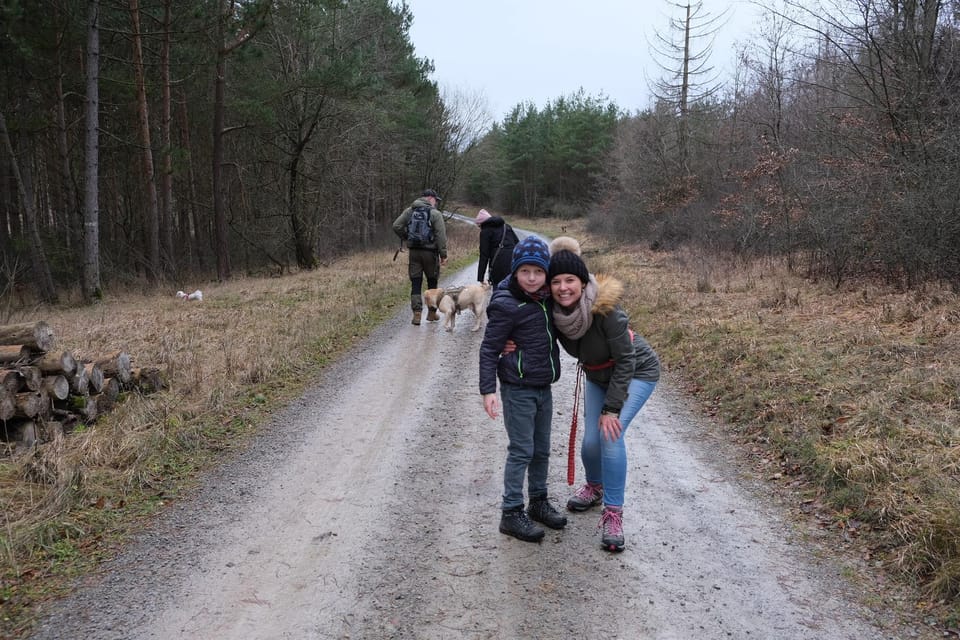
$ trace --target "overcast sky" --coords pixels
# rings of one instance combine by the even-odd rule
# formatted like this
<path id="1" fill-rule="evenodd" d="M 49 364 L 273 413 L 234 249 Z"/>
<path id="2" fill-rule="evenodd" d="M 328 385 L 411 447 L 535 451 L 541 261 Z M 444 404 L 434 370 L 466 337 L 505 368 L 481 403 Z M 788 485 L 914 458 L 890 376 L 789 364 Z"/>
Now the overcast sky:
<path id="1" fill-rule="evenodd" d="M 415 18 L 410 33 L 418 55 L 433 60 L 436 69 L 433 78 L 443 90 L 484 95 L 492 118 L 500 122 L 517 103 L 531 102 L 540 108 L 559 97 L 571 95 L 582 87 L 589 96 L 605 95 L 623 109 L 632 112 L 651 106 L 647 77 L 657 79 L 663 75 L 650 52 L 649 42 L 654 42 L 654 30 L 667 34 L 670 17 L 681 17 L 680 9 L 667 0 L 406 0 Z M 703 0 L 703 13 L 718 16 L 727 10 L 726 26 L 715 38 L 713 64 L 719 70 L 732 69 L 736 41 L 748 39 L 756 30 L 757 10 L 745 0 Z"/>

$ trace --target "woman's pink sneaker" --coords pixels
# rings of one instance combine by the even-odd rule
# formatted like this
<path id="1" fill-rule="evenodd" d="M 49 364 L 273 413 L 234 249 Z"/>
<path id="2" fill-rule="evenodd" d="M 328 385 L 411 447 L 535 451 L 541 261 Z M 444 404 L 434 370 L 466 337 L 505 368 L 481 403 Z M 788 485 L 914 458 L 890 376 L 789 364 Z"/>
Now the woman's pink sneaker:
<path id="1" fill-rule="evenodd" d="M 605 506 L 598 528 L 602 528 L 602 546 L 605 550 L 613 552 L 621 552 L 624 548 L 624 539 L 622 521 L 622 508 L 617 507 Z"/>
<path id="2" fill-rule="evenodd" d="M 573 496 L 568 499 L 567 505 L 567 509 L 571 511 L 578 512 L 584 511 L 601 503 L 603 495 L 603 487 L 599 484 L 585 483 Z"/>

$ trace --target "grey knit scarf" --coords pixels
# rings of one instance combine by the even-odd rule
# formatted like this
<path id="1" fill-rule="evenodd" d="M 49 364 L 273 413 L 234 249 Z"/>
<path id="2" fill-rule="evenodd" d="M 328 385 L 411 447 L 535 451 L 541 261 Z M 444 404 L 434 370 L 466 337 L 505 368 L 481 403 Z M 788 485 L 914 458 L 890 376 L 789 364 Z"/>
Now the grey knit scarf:
<path id="1" fill-rule="evenodd" d="M 592 322 L 592 309 L 598 293 L 597 283 L 591 275 L 589 281 L 585 287 L 578 302 L 574 307 L 566 309 L 557 304 L 554 308 L 554 321 L 559 331 L 569 339 L 580 339 L 590 327 Z"/>

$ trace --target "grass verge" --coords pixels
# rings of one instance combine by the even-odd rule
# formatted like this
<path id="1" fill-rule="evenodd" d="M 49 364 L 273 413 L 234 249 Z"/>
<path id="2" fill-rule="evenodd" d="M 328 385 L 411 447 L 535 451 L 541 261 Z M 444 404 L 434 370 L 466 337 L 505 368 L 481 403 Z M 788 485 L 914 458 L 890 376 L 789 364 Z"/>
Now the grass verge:
<path id="1" fill-rule="evenodd" d="M 583 232 L 585 258 L 592 271 L 613 273 L 624 280 L 632 321 L 657 349 L 671 378 L 697 398 L 703 409 L 752 458 L 758 475 L 798 513 L 836 534 L 835 544 L 869 566 L 882 567 L 918 594 L 915 609 L 956 634 L 960 617 L 960 400 L 960 300 L 954 291 L 931 285 L 917 291 L 900 291 L 871 282 L 853 282 L 837 290 L 829 283 L 810 282 L 778 260 L 746 261 L 694 252 L 652 252 L 641 246 L 615 245 Z"/>

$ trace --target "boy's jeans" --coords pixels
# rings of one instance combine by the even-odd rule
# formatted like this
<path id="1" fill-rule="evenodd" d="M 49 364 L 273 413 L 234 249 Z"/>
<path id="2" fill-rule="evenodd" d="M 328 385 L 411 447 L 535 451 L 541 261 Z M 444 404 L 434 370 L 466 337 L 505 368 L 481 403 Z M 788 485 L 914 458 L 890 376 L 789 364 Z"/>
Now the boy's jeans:
<path id="1" fill-rule="evenodd" d="M 504 510 L 524 505 L 523 485 L 525 473 L 528 479 L 529 498 L 547 497 L 547 476 L 549 460 L 552 411 L 552 387 L 528 387 L 502 383 L 500 392 L 505 426 L 509 440 L 504 475 L 504 490 L 502 504 Z"/>

